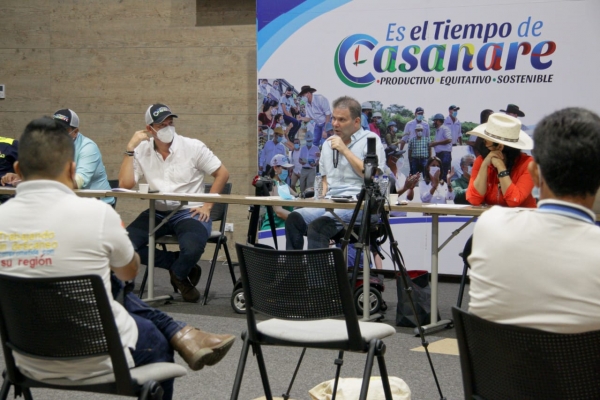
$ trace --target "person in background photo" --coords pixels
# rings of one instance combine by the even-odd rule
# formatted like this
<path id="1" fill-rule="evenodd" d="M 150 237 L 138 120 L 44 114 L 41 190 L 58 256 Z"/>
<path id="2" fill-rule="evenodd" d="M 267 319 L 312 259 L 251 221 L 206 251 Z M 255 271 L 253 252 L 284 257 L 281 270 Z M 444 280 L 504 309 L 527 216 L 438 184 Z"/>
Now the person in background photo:
<path id="1" fill-rule="evenodd" d="M 307 133 L 305 137 L 305 146 L 302 146 L 300 152 L 299 161 L 302 166 L 300 178 L 300 190 L 303 194 L 307 188 L 313 187 L 316 174 L 316 168 L 318 164 L 320 156 L 320 150 L 318 146 L 314 145 L 312 133 Z"/>
<path id="2" fill-rule="evenodd" d="M 369 130 L 374 133 L 381 137 L 380 126 L 382 119 L 382 114 L 379 112 L 374 112 L 373 115 L 371 122 L 369 124 Z"/>
<path id="3" fill-rule="evenodd" d="M 279 154 L 286 155 L 286 148 L 282 142 L 285 140 L 284 136 L 283 131 L 281 127 L 276 127 L 274 131 L 273 139 L 266 142 L 261 153 L 261 156 L 259 160 L 259 169 L 264 176 L 268 176 L 272 167 L 268 164 L 275 154 Z"/>
<path id="4" fill-rule="evenodd" d="M 434 141 L 429 144 L 435 151 L 435 156 L 441 160 L 441 176 L 446 177 L 450 169 L 452 160 L 452 133 L 448 127 L 449 126 L 444 125 L 444 116 L 440 113 L 434 115 L 433 120 L 433 124 L 436 129 Z"/>
<path id="5" fill-rule="evenodd" d="M 304 99 L 306 116 L 299 117 L 298 119 L 307 123 L 312 121 L 314 122 L 313 135 L 314 145 L 318 147 L 321 145 L 323 130 L 326 124 L 331 121 L 331 110 L 328 99 L 319 94 L 314 94 L 317 90 L 307 85 L 301 87 L 301 90 L 298 96 Z"/>
<path id="6" fill-rule="evenodd" d="M 515 118 L 520 118 L 525 117 L 525 113 L 518 108 L 520 107 L 514 104 L 508 104 L 506 108 L 506 110 L 501 110 L 499 111 Z"/>
<path id="7" fill-rule="evenodd" d="M 458 111 L 460 108 L 452 104 L 449 108 L 449 115 L 445 117 L 444 124 L 447 128 L 448 127 L 451 132 L 452 138 L 452 146 L 463 145 L 462 138 L 462 130 L 461 132 L 462 127 L 460 122 L 457 117 Z"/>
<path id="8" fill-rule="evenodd" d="M 297 195 L 293 188 L 290 187 L 287 183 L 289 176 L 289 172 L 293 167 L 286 156 L 278 154 L 274 156 L 270 163 L 273 167 L 270 176 L 273 181 L 273 189 L 270 194 L 272 196 L 280 196 L 285 199 L 291 196 L 296 197 Z M 292 206 L 273 206 L 274 218 L 275 227 L 280 228 L 284 226 L 288 215 L 293 211 L 294 207 Z M 267 214 L 265 214 L 260 230 L 270 230 L 270 223 Z"/>
<path id="9" fill-rule="evenodd" d="M 388 147 L 398 147 L 399 141 L 397 135 L 397 123 L 394 121 L 389 121 L 387 125 L 387 130 L 383 140 L 381 141 Z"/>
<path id="10" fill-rule="evenodd" d="M 469 153 L 475 156 L 476 157 L 480 155 L 478 150 L 476 147 L 476 142 L 477 136 L 471 134 L 467 143 L 469 147 Z M 481 111 L 480 116 L 480 124 L 482 124 L 487 123 L 489 116 L 494 113 L 494 111 L 490 109 L 485 109 Z"/>
<path id="11" fill-rule="evenodd" d="M 430 145 L 430 137 L 424 134 L 424 130 L 422 124 L 417 124 L 415 127 L 415 136 L 410 139 L 408 143 L 409 144 L 408 151 L 408 157 L 410 165 L 410 175 L 424 174 L 426 165 L 431 153 Z"/>
<path id="12" fill-rule="evenodd" d="M 391 173 L 391 180 L 394 184 L 390 186 L 390 193 L 394 193 L 398 194 L 398 199 L 412 201 L 414 196 L 414 188 L 418 183 L 420 178 L 420 174 L 412 175 L 407 178 L 405 174 L 400 171 L 404 165 L 404 159 L 403 155 L 405 151 L 397 148 L 389 147 L 385 149 L 386 159 L 386 166 Z"/>
<path id="13" fill-rule="evenodd" d="M 292 113 L 294 112 L 296 108 L 293 96 L 293 92 L 294 88 L 292 86 L 288 86 L 285 91 L 283 96 L 281 96 L 279 102 L 283 115 L 282 115 L 285 125 L 291 125 L 290 129 L 286 129 L 286 132 L 289 139 L 292 143 L 296 136 L 297 132 L 301 125 L 300 121 L 295 118 Z"/>
<path id="14" fill-rule="evenodd" d="M 300 138 L 296 137 L 293 144 L 294 148 L 290 154 L 290 161 L 293 165 L 292 173 L 290 172 L 291 176 L 290 183 L 291 187 L 296 191 L 299 191 L 298 186 L 301 175 L 302 164 L 300 164 L 300 152 L 301 148 L 300 143 Z"/>
<path id="15" fill-rule="evenodd" d="M 533 160 L 527 163 L 530 176 L 540 191 L 540 201 L 537 208 L 528 210 L 493 207 L 480 216 L 474 228 L 472 252 L 468 259 L 471 266 L 469 312 L 491 321 L 560 333 L 579 333 L 600 330 L 600 250 L 600 229 L 597 225 L 593 209 L 600 182 L 600 117 L 591 111 L 580 108 L 565 108 L 544 117 L 537 125 L 534 132 Z"/>
<path id="16" fill-rule="evenodd" d="M 369 130 L 369 123 L 371 122 L 371 118 L 373 114 L 373 108 L 371 102 L 366 101 L 368 102 L 363 102 L 361 106 L 362 111 L 361 116 L 361 127 L 365 130 Z"/>
<path id="17" fill-rule="evenodd" d="M 475 158 L 473 155 L 467 154 L 461 158 L 460 165 L 462 172 L 461 177 L 450 182 L 455 193 L 454 204 L 470 204 L 466 199 L 466 192 L 469 185 L 472 170 Z"/>
<path id="18" fill-rule="evenodd" d="M 532 195 L 533 181 L 527 167 L 533 158 L 520 150 L 529 150 L 533 148 L 533 140 L 521 128 L 521 124 L 519 120 L 506 114 L 495 113 L 490 115 L 487 123 L 478 126 L 468 134 L 478 135 L 477 144 L 480 154 L 475 160 L 468 189 L 466 195 L 466 200 L 473 205 L 498 205 L 512 207 L 536 207 L 536 200 Z"/>
<path id="19" fill-rule="evenodd" d="M 422 203 L 446 204 L 448 200 L 453 200 L 455 195 L 452 188 L 448 183 L 450 180 L 450 171 L 447 175 L 445 180 L 441 178 L 441 160 L 435 156 L 429 159 L 426 165 L 425 172 L 423 175 L 424 179 L 419 182 L 419 190 Z"/>
<path id="20" fill-rule="evenodd" d="M 263 125 L 273 130 L 276 126 L 277 122 L 275 117 L 277 113 L 278 102 L 274 100 L 269 100 L 263 104 L 262 112 L 258 116 L 258 122 L 259 130 Z"/>
<path id="21" fill-rule="evenodd" d="M 417 126 L 421 127 L 423 134 L 423 136 L 427 138 L 429 143 L 430 135 L 430 128 L 428 124 L 424 119 L 424 109 L 421 107 L 417 107 L 415 111 L 415 118 L 410 121 L 406 123 L 403 136 L 401 140 L 400 149 L 404 149 L 406 144 L 413 138 L 417 136 L 416 131 Z"/>

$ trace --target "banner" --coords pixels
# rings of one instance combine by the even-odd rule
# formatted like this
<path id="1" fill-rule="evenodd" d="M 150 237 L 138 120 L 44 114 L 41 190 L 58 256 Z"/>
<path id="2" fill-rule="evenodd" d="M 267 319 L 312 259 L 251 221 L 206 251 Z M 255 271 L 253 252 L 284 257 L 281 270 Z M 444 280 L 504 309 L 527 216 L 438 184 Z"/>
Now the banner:
<path id="1" fill-rule="evenodd" d="M 372 105 L 371 117 L 378 111 L 382 119 L 372 128 L 380 130 L 382 140 L 391 122 L 397 125 L 399 140 L 408 122 L 414 119 L 417 108 L 424 108 L 424 123 L 429 125 L 431 136 L 435 134 L 432 117 L 439 113 L 455 128 L 460 140 L 453 137 L 452 164 L 458 170 L 460 157 L 471 152 L 467 132 L 480 123 L 480 113 L 486 109 L 501 112 L 518 109 L 523 128 L 530 136 L 539 120 L 555 110 L 567 107 L 585 107 L 600 114 L 600 83 L 592 71 L 600 62 L 596 41 L 600 34 L 600 0 L 542 0 L 459 0 L 452 2 L 436 0 L 257 0 L 258 170 L 264 174 L 273 155 L 279 152 L 288 156 L 290 163 L 297 165 L 295 147 L 305 147 L 307 137 L 317 143 L 327 137 L 327 126 L 307 115 L 307 97 L 299 95 L 303 86 L 307 86 L 330 104 L 338 97 L 347 95 Z M 312 186 L 311 176 L 305 177 L 304 163 L 300 170 L 296 165 L 289 181 L 300 191 Z M 406 161 L 401 172 L 408 176 L 409 167 Z"/>

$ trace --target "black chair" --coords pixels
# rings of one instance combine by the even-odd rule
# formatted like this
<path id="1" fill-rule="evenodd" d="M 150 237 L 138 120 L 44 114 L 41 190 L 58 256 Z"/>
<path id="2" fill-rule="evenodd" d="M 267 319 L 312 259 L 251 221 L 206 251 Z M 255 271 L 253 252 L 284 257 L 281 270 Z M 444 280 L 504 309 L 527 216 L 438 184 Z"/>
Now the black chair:
<path id="1" fill-rule="evenodd" d="M 113 179 L 108 181 L 111 188 L 112 189 L 119 188 L 119 180 L 117 179 Z M 118 198 L 115 197 L 115 201 L 112 206 L 116 209 Z"/>
<path id="2" fill-rule="evenodd" d="M 112 394 L 149 399 L 162 398 L 162 389 L 158 382 L 186 375 L 186 368 L 172 363 L 157 363 L 129 369 L 112 311 L 102 279 L 96 275 L 54 278 L 21 278 L 0 274 L 0 331 L 6 368 L 0 398 L 6 400 L 11 384 L 17 393 L 22 392 L 27 400 L 32 398 L 30 388 L 44 388 Z M 114 372 L 82 380 L 54 379 L 36 380 L 24 375 L 15 365 L 14 353 L 37 359 L 67 361 L 102 356 L 110 357 Z"/>
<path id="3" fill-rule="evenodd" d="M 553 333 L 540 330 L 490 322 L 453 306 L 452 310 L 459 348 L 465 399 L 545 399 L 600 399 L 600 331 L 572 334 Z"/>
<path id="4" fill-rule="evenodd" d="M 266 399 L 273 400 L 261 346 L 267 345 L 338 350 L 339 354 L 335 362 L 337 366 L 334 388 L 335 394 L 344 351 L 367 353 L 360 399 L 366 399 L 374 359 L 376 356 L 387 400 L 392 399 L 384 357 L 386 347 L 381 339 L 394 334 L 396 329 L 388 325 L 369 322 L 359 322 L 355 310 L 345 262 L 342 251 L 336 248 L 301 251 L 279 251 L 236 244 L 246 305 L 247 329 L 242 335 L 244 341 L 231 398 L 238 398 L 248 353 L 251 345 L 256 356 Z M 272 319 L 257 323 L 255 312 L 272 317 Z M 297 372 L 300 365 L 301 358 L 295 371 Z"/>
<path id="5" fill-rule="evenodd" d="M 202 305 L 206 305 L 208 300 L 208 295 L 215 269 L 217 264 L 219 251 L 223 247 L 228 265 L 230 274 L 232 279 L 232 283 L 235 287 L 236 279 L 230 255 L 227 244 L 227 237 L 225 233 L 225 228 L 228 208 L 228 204 L 224 203 L 214 203 L 211 213 L 211 218 L 214 223 L 220 221 L 219 230 L 213 230 L 207 242 L 215 244 L 215 248 L 206 285 L 202 302 Z M 176 235 L 165 235 L 156 240 L 156 245 L 161 245 L 163 251 L 167 251 L 166 244 L 178 244 Z M 147 268 L 140 286 L 139 297 L 142 298 L 146 283 L 147 277 Z M 232 183 L 227 183 L 220 194 L 231 194 Z M 205 193 L 209 193 L 212 186 L 207 184 L 204 189 Z M 198 275 L 198 280 L 201 278 Z M 197 282 L 192 283 L 197 285 Z"/>
<path id="6" fill-rule="evenodd" d="M 463 270 L 459 287 L 459 290 L 456 307 L 461 308 L 464 292 L 465 286 L 467 282 L 468 276 L 468 272 L 470 268 L 470 263 L 469 265 L 468 258 L 472 251 L 472 240 L 473 236 L 470 236 L 465 245 L 463 251 L 459 255 L 463 261 Z"/>

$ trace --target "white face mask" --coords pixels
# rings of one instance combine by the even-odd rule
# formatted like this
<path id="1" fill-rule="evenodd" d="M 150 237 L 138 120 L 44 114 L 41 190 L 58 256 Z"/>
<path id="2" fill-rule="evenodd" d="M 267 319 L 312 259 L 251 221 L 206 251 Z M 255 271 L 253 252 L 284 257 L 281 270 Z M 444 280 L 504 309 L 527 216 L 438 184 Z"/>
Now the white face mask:
<path id="1" fill-rule="evenodd" d="M 431 166 L 429 169 L 429 172 L 431 177 L 435 176 L 435 175 L 440 169 L 440 168 L 435 166 Z"/>
<path id="2" fill-rule="evenodd" d="M 404 164 L 404 158 L 399 158 L 396 162 L 396 167 L 399 172 L 402 168 Z"/>
<path id="3" fill-rule="evenodd" d="M 472 166 L 468 166 L 467 171 L 470 176 L 472 173 Z"/>
<path id="4" fill-rule="evenodd" d="M 157 137 L 161 142 L 166 143 L 171 143 L 173 140 L 175 132 L 175 127 L 170 125 L 163 128 L 158 131 L 155 130 Z"/>

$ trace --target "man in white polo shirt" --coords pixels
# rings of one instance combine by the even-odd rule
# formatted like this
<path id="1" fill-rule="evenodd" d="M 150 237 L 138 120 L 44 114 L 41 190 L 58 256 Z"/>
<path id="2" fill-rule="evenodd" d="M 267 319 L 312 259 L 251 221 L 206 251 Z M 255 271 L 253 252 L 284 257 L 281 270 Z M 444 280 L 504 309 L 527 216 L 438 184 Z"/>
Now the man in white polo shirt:
<path id="1" fill-rule="evenodd" d="M 180 136 L 175 132 L 174 119 L 178 117 L 165 104 L 156 104 L 149 106 L 145 114 L 146 128 L 142 130 L 136 131 L 127 145 L 124 158 L 119 173 L 119 187 L 130 189 L 143 177 L 151 188 L 164 193 L 203 193 L 205 175 L 211 175 L 215 178 L 210 193 L 221 193 L 229 177 L 228 171 L 216 155 L 200 140 Z M 201 296 L 195 286 L 198 282 L 189 278 L 204 251 L 205 246 L 212 229 L 210 214 L 213 204 L 207 203 L 190 202 L 173 215 L 155 234 L 159 236 L 176 234 L 179 244 L 180 252 L 175 252 L 155 250 L 155 266 L 170 270 L 171 284 L 181 292 L 184 301 L 197 302 Z M 131 240 L 143 263 L 147 265 L 148 255 L 148 241 L 149 211 L 145 210 L 127 228 Z M 181 205 L 176 201 L 156 201 L 156 219 L 157 225 L 173 210 Z"/>
<path id="2" fill-rule="evenodd" d="M 197 370 L 217 362 L 227 353 L 235 338 L 231 335 L 213 335 L 176 321 L 160 311 L 149 307 L 130 293 L 125 296 L 122 304 L 113 299 L 114 292 L 121 288 L 119 280 L 131 280 L 135 278 L 140 263 L 118 214 L 105 203 L 95 199 L 79 198 L 73 191 L 73 179 L 75 175 L 74 146 L 63 124 L 50 118 L 42 118 L 33 121 L 27 126 L 20 140 L 19 159 L 14 168 L 24 181 L 17 187 L 16 197 L 0 207 L 0 218 L 3 222 L 0 234 L 0 260 L 3 266 L 0 273 L 23 277 L 53 277 L 98 274 L 103 280 L 109 299 L 129 367 L 162 361 L 173 362 L 173 349 L 177 350 L 192 369 Z M 13 353 L 18 367 L 25 373 L 38 379 L 65 378 L 76 380 L 106 373 L 112 370 L 110 359 L 103 357 L 88 360 L 50 361 L 30 358 Z M 172 398 L 173 380 L 162 383 L 166 399 Z"/>
<path id="3" fill-rule="evenodd" d="M 540 199 L 537 210 L 495 206 L 480 217 L 474 228 L 472 252 L 468 259 L 471 267 L 471 278 L 469 311 L 487 320 L 561 333 L 578 333 L 600 329 L 600 229 L 595 222 L 595 215 L 592 209 L 600 184 L 600 117 L 590 111 L 579 108 L 568 108 L 557 111 L 541 120 L 535 128 L 535 146 L 532 152 L 534 160 L 529 163 L 528 169 L 536 186 L 540 188 Z"/>

